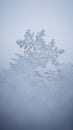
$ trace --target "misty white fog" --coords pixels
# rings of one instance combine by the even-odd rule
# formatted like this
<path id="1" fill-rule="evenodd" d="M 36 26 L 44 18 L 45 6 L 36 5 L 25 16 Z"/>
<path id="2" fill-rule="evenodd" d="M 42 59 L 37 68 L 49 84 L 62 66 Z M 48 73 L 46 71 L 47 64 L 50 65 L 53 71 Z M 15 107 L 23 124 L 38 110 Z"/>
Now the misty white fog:
<path id="1" fill-rule="evenodd" d="M 1 18 L 0 23 L 0 29 L 1 33 L 0 38 L 0 130 L 73 130 L 73 36 L 72 38 L 73 30 L 73 13 L 72 15 L 73 9 L 73 4 L 72 0 L 68 1 L 48 0 L 23 0 L 19 1 L 15 0 L 11 1 L 7 0 L 0 0 L 0 14 Z"/>

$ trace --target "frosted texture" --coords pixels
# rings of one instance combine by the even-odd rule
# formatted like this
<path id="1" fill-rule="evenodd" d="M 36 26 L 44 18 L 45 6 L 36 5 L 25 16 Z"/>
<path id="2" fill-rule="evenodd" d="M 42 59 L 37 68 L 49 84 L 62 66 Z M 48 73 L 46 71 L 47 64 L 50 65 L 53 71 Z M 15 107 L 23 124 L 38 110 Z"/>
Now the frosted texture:
<path id="1" fill-rule="evenodd" d="M 30 30 L 27 30 L 24 36 L 26 38 L 22 41 L 20 40 L 16 41 L 20 48 L 24 48 L 24 54 L 22 57 L 20 54 L 16 54 L 18 57 L 18 59 L 11 59 L 15 61 L 10 63 L 11 67 L 9 70 L 5 70 L 1 73 L 0 78 L 0 118 L 1 128 L 5 130 L 9 129 L 12 130 L 18 129 L 19 130 L 40 130 L 38 129 L 45 130 L 72 130 L 73 125 L 72 124 L 73 118 L 72 113 L 73 115 L 73 65 L 71 64 L 67 64 L 59 63 L 58 59 L 59 55 L 63 53 L 65 51 L 57 48 L 55 43 L 53 39 L 50 43 L 46 43 L 43 37 L 45 36 L 44 31 L 45 30 L 43 30 L 35 35 L 35 34 L 30 32 Z"/>

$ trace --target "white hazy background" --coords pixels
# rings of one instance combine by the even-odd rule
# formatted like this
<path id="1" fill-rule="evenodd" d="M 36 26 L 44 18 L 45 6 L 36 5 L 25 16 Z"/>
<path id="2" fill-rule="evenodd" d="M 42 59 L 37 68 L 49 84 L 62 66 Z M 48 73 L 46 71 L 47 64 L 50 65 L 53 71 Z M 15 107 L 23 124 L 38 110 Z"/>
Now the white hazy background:
<path id="1" fill-rule="evenodd" d="M 8 68 L 9 66 L 9 62 L 11 61 L 11 57 L 14 57 L 14 53 L 16 52 L 20 52 L 21 53 L 17 45 L 16 44 L 16 40 L 25 38 L 24 37 L 24 34 L 27 29 L 30 29 L 35 32 L 42 30 L 40 29 L 45 29 L 46 31 L 47 38 L 49 41 L 50 42 L 53 37 L 59 47 L 65 49 L 66 51 L 63 57 L 64 62 L 72 61 L 73 59 L 73 0 L 0 0 L 0 71 L 4 68 Z"/>

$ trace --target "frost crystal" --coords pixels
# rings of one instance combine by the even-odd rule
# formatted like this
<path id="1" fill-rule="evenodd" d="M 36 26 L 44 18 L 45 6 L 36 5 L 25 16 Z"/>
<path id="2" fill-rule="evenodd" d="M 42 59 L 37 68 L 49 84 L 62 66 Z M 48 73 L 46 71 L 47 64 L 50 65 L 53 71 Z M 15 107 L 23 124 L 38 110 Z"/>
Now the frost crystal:
<path id="1" fill-rule="evenodd" d="M 64 53 L 64 50 L 62 49 L 58 49 L 54 40 L 53 40 L 49 43 L 48 44 L 45 40 L 45 30 L 42 30 L 36 34 L 31 32 L 30 30 L 27 30 L 24 36 L 24 40 L 20 40 L 16 41 L 16 42 L 20 48 L 24 48 L 24 54 L 23 58 L 24 58 L 28 59 L 31 63 L 32 67 L 33 65 L 34 70 L 39 67 L 40 68 L 46 69 L 47 64 L 50 64 L 48 63 L 55 65 L 53 66 L 59 65 L 58 58 L 60 54 Z M 15 65 L 11 64 L 12 67 Z M 20 57 L 19 54 L 18 56 Z"/>

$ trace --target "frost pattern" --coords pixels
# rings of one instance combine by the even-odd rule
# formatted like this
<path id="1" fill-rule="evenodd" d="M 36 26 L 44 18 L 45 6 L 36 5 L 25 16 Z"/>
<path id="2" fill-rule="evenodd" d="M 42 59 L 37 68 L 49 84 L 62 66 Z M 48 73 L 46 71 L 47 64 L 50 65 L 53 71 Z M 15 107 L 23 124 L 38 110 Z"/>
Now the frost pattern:
<path id="1" fill-rule="evenodd" d="M 32 68 L 33 66 L 34 71 L 38 71 L 36 72 L 40 73 L 39 69 L 44 70 L 46 71 L 47 69 L 46 70 L 47 65 L 49 67 L 50 65 L 51 69 L 50 67 L 50 72 L 44 73 L 44 77 L 46 75 L 46 77 L 50 77 L 48 76 L 47 75 L 53 73 L 57 71 L 56 66 L 58 66 L 61 64 L 58 62 L 58 58 L 63 52 L 64 54 L 64 50 L 62 49 L 58 49 L 54 40 L 53 40 L 49 43 L 48 44 L 45 40 L 45 30 L 42 30 L 36 34 L 35 33 L 31 33 L 31 31 L 29 30 L 27 30 L 24 36 L 24 40 L 18 40 L 16 41 L 17 45 L 21 48 L 24 48 L 24 56 L 22 56 L 18 54 L 16 54 L 19 58 L 18 62 L 16 59 L 11 59 L 17 62 L 16 64 L 11 63 L 11 66 L 14 70 L 14 68 L 18 68 L 17 67 L 20 61 L 21 63 L 23 59 L 27 59 L 31 64 Z M 55 70 L 52 70 L 54 66 Z"/>
<path id="2" fill-rule="evenodd" d="M 21 49 L 22 46 L 24 49 L 25 56 L 29 57 L 33 64 L 35 64 L 37 66 L 46 66 L 46 65 L 49 61 L 53 64 L 57 64 L 57 60 L 60 54 L 61 54 L 65 51 L 62 49 L 59 50 L 56 46 L 55 42 L 53 39 L 50 43 L 46 43 L 45 39 L 44 41 L 45 32 L 43 29 L 40 33 L 39 31 L 35 36 L 33 32 L 32 34 L 30 30 L 27 30 L 25 35 L 23 36 L 25 37 L 23 41 L 19 40 L 18 39 L 17 43 Z"/>

